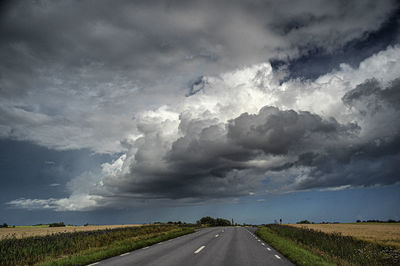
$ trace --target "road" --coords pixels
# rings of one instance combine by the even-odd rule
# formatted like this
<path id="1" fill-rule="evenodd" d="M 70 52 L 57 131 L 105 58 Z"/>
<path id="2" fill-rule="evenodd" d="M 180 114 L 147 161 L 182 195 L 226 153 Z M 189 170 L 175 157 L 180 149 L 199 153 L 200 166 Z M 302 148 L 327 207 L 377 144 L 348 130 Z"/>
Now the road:
<path id="1" fill-rule="evenodd" d="M 253 266 L 258 265 L 294 265 L 278 252 L 273 249 L 254 234 L 256 228 L 244 227 L 213 227 L 202 229 L 192 234 L 186 235 L 137 250 L 104 260 L 90 265 L 96 265 L 100 266 L 107 265 L 133 265 L 176 266 L 183 265 L 187 266 L 204 265 L 227 265 L 231 266 L 236 265 L 249 265 Z"/>

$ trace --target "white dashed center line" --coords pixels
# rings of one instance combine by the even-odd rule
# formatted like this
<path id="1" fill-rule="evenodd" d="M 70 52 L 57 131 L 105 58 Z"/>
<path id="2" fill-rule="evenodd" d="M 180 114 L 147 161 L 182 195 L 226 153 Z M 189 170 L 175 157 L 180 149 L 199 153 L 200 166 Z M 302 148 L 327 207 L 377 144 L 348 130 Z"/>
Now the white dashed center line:
<path id="1" fill-rule="evenodd" d="M 269 251 L 271 251 L 271 249 L 269 248 L 266 249 Z"/>
<path id="2" fill-rule="evenodd" d="M 128 252 L 129 253 L 125 253 L 120 255 L 121 257 L 124 256 L 131 254 Z"/>
<path id="3" fill-rule="evenodd" d="M 282 259 L 277 255 L 274 256 L 278 259 Z"/>
<path id="4" fill-rule="evenodd" d="M 220 235 L 218 234 L 216 235 L 214 236 L 217 237 Z"/>
<path id="5" fill-rule="evenodd" d="M 262 242 L 261 245 L 265 246 L 264 242 L 263 244 Z"/>
<path id="6" fill-rule="evenodd" d="M 201 247 L 197 249 L 194 253 L 196 254 L 202 251 L 205 247 L 206 246 L 201 246 Z"/>

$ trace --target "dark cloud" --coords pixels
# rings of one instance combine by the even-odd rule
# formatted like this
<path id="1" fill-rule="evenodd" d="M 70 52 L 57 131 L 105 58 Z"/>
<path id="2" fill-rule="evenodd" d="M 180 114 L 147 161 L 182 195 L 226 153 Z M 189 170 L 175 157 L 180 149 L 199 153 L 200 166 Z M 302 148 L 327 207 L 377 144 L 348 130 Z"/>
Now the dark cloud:
<path id="1" fill-rule="evenodd" d="M 357 107 L 357 102 L 362 104 L 365 108 L 371 110 L 371 108 L 375 111 L 380 108 L 380 104 L 383 105 L 388 105 L 388 104 L 392 107 L 397 109 L 400 108 L 400 79 L 396 79 L 390 82 L 388 87 L 383 89 L 379 82 L 375 79 L 371 79 L 359 85 L 354 89 L 348 92 L 344 95 L 342 99 L 345 104 L 351 107 Z"/>
<path id="2" fill-rule="evenodd" d="M 340 133 L 347 130 L 337 123 L 336 119 L 325 121 L 317 115 L 306 112 L 302 112 L 298 113 L 292 110 L 286 111 L 281 111 L 277 108 L 273 107 L 265 107 L 261 109 L 259 114 L 255 115 L 242 114 L 241 116 L 233 120 L 229 127 L 229 131 L 228 136 L 236 143 L 243 147 L 250 149 L 258 149 L 263 150 L 265 154 L 281 155 L 286 154 L 296 146 L 300 146 L 302 141 L 305 140 L 312 142 L 314 138 L 330 139 L 335 140 Z"/>
<path id="3" fill-rule="evenodd" d="M 400 104 L 399 97 L 400 93 L 399 78 L 389 82 L 388 87 L 383 87 L 377 80 L 371 79 L 366 81 L 344 95 L 342 99 L 345 104 L 351 108 L 356 108 L 368 121 L 368 125 L 370 132 L 362 134 L 356 138 L 351 140 L 351 145 L 346 146 L 339 143 L 336 147 L 331 147 L 322 154 L 308 154 L 304 157 L 300 156 L 297 162 L 286 166 L 288 168 L 296 164 L 313 168 L 306 179 L 299 184 L 295 189 L 305 189 L 344 185 L 359 186 L 387 185 L 396 183 L 400 181 L 398 173 L 400 169 L 398 163 L 400 156 L 400 127 L 399 110 Z"/>
<path id="4" fill-rule="evenodd" d="M 52 81 L 45 77 L 52 76 L 50 70 L 55 67 L 72 75 L 80 75 L 78 68 L 90 68 L 98 64 L 104 72 L 92 78 L 96 80 L 106 80 L 118 70 L 144 86 L 154 83 L 154 76 L 163 80 L 181 70 L 181 75 L 208 74 L 243 65 L 266 61 L 282 52 L 294 58 L 318 47 L 329 50 L 340 48 L 348 42 L 378 28 L 393 11 L 394 1 L 352 1 L 351 4 L 338 1 L 304 1 L 293 3 L 289 1 L 246 1 L 242 2 L 208 1 L 172 1 L 140 2 L 118 1 L 112 4 L 107 1 L 96 1 L 95 9 L 92 1 L 73 1 L 69 2 L 39 1 L 28 3 L 21 1 L 10 6 L 0 25 L 2 36 L 0 41 L 3 79 L 3 94 L 19 90 L 25 91 L 52 85 Z M 85 75 L 80 78 L 90 81 L 91 77 Z M 76 90 L 83 89 L 71 87 Z"/>
<path id="5" fill-rule="evenodd" d="M 135 161 L 125 176 L 123 181 L 110 179 L 107 185 L 113 187 L 117 186 L 121 192 L 148 198 L 168 198 L 173 199 L 192 198 L 198 200 L 210 198 L 222 198 L 246 195 L 254 191 L 260 190 L 264 172 L 271 170 L 278 171 L 274 164 L 259 165 L 251 164 L 252 160 L 264 160 L 269 156 L 284 156 L 299 157 L 299 161 L 295 163 L 304 165 L 307 160 L 310 167 L 315 159 L 311 157 L 312 151 L 323 152 L 330 144 L 341 141 L 341 138 L 354 134 L 356 127 L 352 125 L 341 125 L 333 119 L 324 119 L 319 116 L 308 112 L 284 111 L 266 105 L 258 114 L 250 115 L 246 113 L 232 120 L 227 124 L 212 124 L 213 121 L 190 119 L 181 115 L 180 129 L 184 136 L 176 140 L 160 162 L 153 159 L 153 163 L 149 163 L 150 156 L 158 152 L 162 143 L 153 138 L 151 133 L 144 137 L 134 157 Z"/>
<path id="6" fill-rule="evenodd" d="M 315 79 L 324 74 L 337 68 L 339 64 L 345 62 L 353 67 L 358 67 L 359 63 L 365 59 L 389 46 L 399 43 L 400 39 L 400 23 L 399 19 L 400 13 L 400 6 L 398 4 L 393 6 L 393 12 L 386 19 L 380 28 L 369 32 L 365 32 L 361 38 L 354 39 L 343 45 L 343 47 L 334 51 L 329 51 L 322 47 L 318 47 L 309 50 L 299 57 L 287 61 L 283 60 L 271 60 L 274 69 L 278 69 L 283 66 L 287 69 L 290 74 L 290 78 Z M 296 30 L 304 24 L 303 19 L 299 18 L 287 23 L 289 25 L 281 30 L 285 31 Z"/>
<path id="7" fill-rule="evenodd" d="M 370 128 L 360 126 L 354 123 L 341 124 L 333 118 L 325 118 L 309 112 L 289 110 L 285 111 L 275 107 L 267 106 L 261 109 L 258 114 L 252 115 L 245 113 L 225 124 L 217 124 L 211 120 L 191 119 L 191 116 L 180 115 L 180 130 L 184 135 L 174 142 L 163 159 L 164 168 L 160 171 L 154 171 L 154 165 L 142 164 L 149 157 L 141 157 L 142 149 L 150 148 L 144 142 L 135 155 L 137 164 L 133 164 L 126 179 L 138 181 L 128 184 L 124 183 L 123 191 L 151 198 L 215 198 L 245 195 L 260 189 L 262 181 L 269 176 L 279 176 L 277 183 L 283 182 L 283 190 L 298 190 L 347 186 L 365 186 L 393 184 L 400 181 L 397 174 L 399 167 L 397 162 L 400 157 L 400 122 L 398 118 L 398 107 L 399 79 L 394 79 L 385 88 L 374 79 L 366 81 L 344 95 L 343 102 L 350 108 L 357 106 L 365 107 L 363 117 L 368 116 Z M 389 112 L 395 119 L 390 121 L 378 119 Z M 276 163 L 270 159 L 279 157 L 283 158 Z M 253 161 L 263 161 L 268 163 L 253 164 Z M 384 129 L 389 122 L 392 127 Z M 137 177 L 145 174 L 145 178 Z M 370 131 L 367 135 L 364 130 Z"/>

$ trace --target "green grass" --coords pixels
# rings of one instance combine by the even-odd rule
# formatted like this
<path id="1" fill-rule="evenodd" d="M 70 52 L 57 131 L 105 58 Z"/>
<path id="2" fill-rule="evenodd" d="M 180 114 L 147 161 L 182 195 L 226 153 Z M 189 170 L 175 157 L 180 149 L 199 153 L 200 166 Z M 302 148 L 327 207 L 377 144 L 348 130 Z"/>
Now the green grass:
<path id="1" fill-rule="evenodd" d="M 319 265 L 323 266 L 334 265 L 336 264 L 328 261 L 330 260 L 317 255 L 310 251 L 302 247 L 293 241 L 289 239 L 279 236 L 273 232 L 273 231 L 266 227 L 261 227 L 263 228 L 258 229 L 256 233 L 259 237 L 269 244 L 281 253 L 290 260 L 297 265 Z"/>
<path id="2" fill-rule="evenodd" d="M 0 240 L 0 265 L 33 265 L 47 262 L 51 262 L 55 265 L 79 265 L 116 255 L 147 245 L 195 231 L 190 228 L 175 226 L 157 225 L 159 226 L 147 226 L 110 229 L 52 234 L 52 235 L 29 237 L 19 239 L 15 238 L 9 238 Z"/>
<path id="3" fill-rule="evenodd" d="M 86 265 L 92 263 L 128 252 L 148 246 L 170 239 L 178 237 L 189 233 L 193 233 L 195 231 L 190 228 L 181 228 L 183 229 L 174 230 L 170 232 L 165 233 L 149 238 L 136 241 L 129 239 L 124 240 L 113 243 L 110 245 L 98 248 L 92 248 L 75 254 L 66 258 L 52 259 L 49 260 L 44 263 L 38 264 L 43 266 L 66 265 Z"/>

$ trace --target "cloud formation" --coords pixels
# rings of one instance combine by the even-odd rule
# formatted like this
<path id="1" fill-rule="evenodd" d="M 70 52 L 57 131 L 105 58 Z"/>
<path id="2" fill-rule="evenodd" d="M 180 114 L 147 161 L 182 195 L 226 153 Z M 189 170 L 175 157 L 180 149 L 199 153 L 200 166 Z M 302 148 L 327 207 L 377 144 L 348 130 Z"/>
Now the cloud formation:
<path id="1" fill-rule="evenodd" d="M 363 38 L 378 29 L 395 10 L 396 1 L 353 1 L 349 2 L 320 0 L 310 1 L 191 1 L 116 1 L 45 1 L 13 1 L 4 7 L 0 22 L 0 102 L 1 108 L 0 137 L 31 141 L 55 149 L 71 149 L 88 148 L 100 153 L 126 152 L 121 140 L 137 135 L 136 126 L 132 118 L 145 109 L 154 109 L 165 104 L 173 105 L 182 100 L 188 88 L 203 76 L 214 76 L 240 68 L 266 62 L 273 58 L 285 60 L 299 57 L 320 49 L 329 53 L 339 49 L 352 40 Z"/>
<path id="2" fill-rule="evenodd" d="M 71 198 L 42 200 L 18 199 L 8 204 L 25 208 L 51 208 L 57 210 L 88 210 L 103 207 L 128 207 L 150 202 L 161 204 L 187 204 L 245 196 L 314 189 L 331 190 L 363 186 L 386 185 L 399 182 L 400 137 L 399 100 L 400 47 L 396 46 L 387 49 L 366 59 L 355 69 L 343 63 L 340 68 L 313 81 L 292 78 L 280 85 L 281 72 L 273 70 L 268 63 L 258 64 L 213 76 L 204 76 L 196 84 L 202 88 L 175 105 L 165 105 L 152 110 L 143 110 L 135 116 L 136 134 L 121 141 L 127 151 L 116 161 L 103 164 L 100 176 L 89 173 L 70 181 Z"/>
<path id="3" fill-rule="evenodd" d="M 334 54 L 351 42 L 364 39 L 376 32 L 399 7 L 396 1 L 336 1 L 318 0 L 308 1 L 150 1 L 44 1 L 14 1 L 5 6 L 0 21 L 0 138 L 30 141 L 50 149 L 65 150 L 88 149 L 96 153 L 120 155 L 115 161 L 103 164 L 101 169 L 86 171 L 69 181 L 65 188 L 71 196 L 63 198 L 35 199 L 20 198 L 10 201 L 8 205 L 29 209 L 52 209 L 58 211 L 74 211 L 135 206 L 145 203 L 164 204 L 187 204 L 249 196 L 314 189 L 337 190 L 361 186 L 387 185 L 399 182 L 400 120 L 400 46 L 390 46 L 364 60 L 357 67 L 342 63 L 335 69 L 312 80 L 293 78 L 286 67 L 273 69 L 269 62 L 276 60 L 287 62 L 321 51 L 326 55 Z"/>

